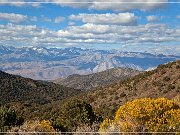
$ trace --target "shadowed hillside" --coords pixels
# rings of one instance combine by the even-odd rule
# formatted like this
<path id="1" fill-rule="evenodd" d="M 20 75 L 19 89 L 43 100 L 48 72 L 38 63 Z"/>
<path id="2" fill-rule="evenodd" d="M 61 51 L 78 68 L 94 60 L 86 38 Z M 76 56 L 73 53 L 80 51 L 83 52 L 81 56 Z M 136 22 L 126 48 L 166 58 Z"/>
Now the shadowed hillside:
<path id="1" fill-rule="evenodd" d="M 127 78 L 130 77 L 134 76 L 140 73 L 140 71 L 135 70 L 127 68 L 115 68 L 111 69 L 101 72 L 88 75 L 81 75 L 75 74 L 68 77 L 64 79 L 58 79 L 53 82 L 69 87 L 83 90 L 88 91 L 86 90 L 91 90 L 97 87 L 103 87 L 111 84 L 116 82 Z"/>
<path id="2" fill-rule="evenodd" d="M 0 104 L 4 104 L 12 102 L 17 102 L 17 101 L 21 102 L 32 103 L 43 104 L 48 103 L 52 101 L 61 100 L 70 96 L 76 95 L 82 91 L 71 88 L 67 88 L 57 84 L 47 82 L 39 81 L 35 81 L 31 79 L 25 78 L 19 76 L 13 75 L 0 71 L 0 100 Z"/>

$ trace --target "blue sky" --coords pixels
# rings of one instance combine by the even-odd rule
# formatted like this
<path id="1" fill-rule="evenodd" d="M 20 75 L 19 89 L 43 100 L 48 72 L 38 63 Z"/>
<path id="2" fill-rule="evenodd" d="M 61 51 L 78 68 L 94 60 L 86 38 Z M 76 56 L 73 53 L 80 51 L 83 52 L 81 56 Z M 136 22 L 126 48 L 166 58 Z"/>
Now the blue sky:
<path id="1" fill-rule="evenodd" d="M 17 3 L 4 0 L 0 0 L 0 45 L 21 47 L 22 46 L 35 46 L 58 47 L 71 47 L 71 46 L 102 49 L 117 49 L 125 51 L 142 51 L 155 52 L 159 53 L 180 55 L 180 3 L 167 3 L 173 1 L 161 0 L 148 0 L 145 2 L 142 0 L 137 0 L 138 4 L 131 0 L 127 3 L 123 0 L 106 1 L 107 3 L 101 3 L 101 0 L 98 1 L 99 3 L 89 0 L 84 0 L 83 3 L 75 3 L 82 1 L 71 0 L 65 1 L 70 3 L 65 3 L 61 0 L 49 0 L 47 4 L 42 1 L 35 3 L 27 3 L 21 0 Z"/>

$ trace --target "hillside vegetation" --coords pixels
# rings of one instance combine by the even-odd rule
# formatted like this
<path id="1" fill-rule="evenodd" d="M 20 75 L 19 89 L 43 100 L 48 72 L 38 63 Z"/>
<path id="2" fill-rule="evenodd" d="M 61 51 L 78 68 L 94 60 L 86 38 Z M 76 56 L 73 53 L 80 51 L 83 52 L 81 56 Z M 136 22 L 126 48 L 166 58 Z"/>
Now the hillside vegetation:
<path id="1" fill-rule="evenodd" d="M 31 79 L 25 78 L 19 76 L 13 75 L 0 71 L 0 100 L 0 105 L 3 104 L 15 102 L 20 102 L 24 103 L 29 104 L 31 105 L 32 103 L 39 104 L 43 104 L 50 103 L 50 102 L 64 99 L 70 96 L 73 96 L 80 93 L 82 91 L 71 88 L 67 88 L 57 84 L 46 82 L 40 81 L 36 81 Z"/>
<path id="2" fill-rule="evenodd" d="M 105 87 L 100 87 L 95 90 L 91 91 L 88 91 L 75 96 L 76 97 L 85 101 L 91 104 L 95 113 L 100 115 L 104 118 L 113 118 L 115 112 L 118 108 L 120 106 L 126 103 L 126 102 L 134 100 L 134 99 L 150 97 L 153 98 L 165 97 L 168 99 L 174 99 L 179 101 L 180 94 L 180 61 L 175 61 L 177 62 L 173 62 L 163 65 L 159 65 L 157 69 L 139 74 L 131 78 L 126 79 L 110 85 Z M 48 118 L 52 115 L 56 115 L 61 109 L 61 105 L 69 100 L 73 97 L 70 97 L 66 99 L 61 101 L 57 101 L 50 104 L 46 104 L 42 106 L 41 107 L 41 108 L 38 113 L 30 114 L 34 116 L 38 116 Z"/>
<path id="3" fill-rule="evenodd" d="M 179 124 L 180 116 L 179 112 L 180 104 L 180 60 L 163 65 L 159 65 L 157 69 L 139 74 L 133 77 L 125 79 L 105 87 L 100 87 L 95 90 L 89 91 L 83 93 L 79 90 L 68 88 L 66 88 L 56 84 L 38 81 L 34 81 L 30 79 L 26 79 L 19 76 L 16 76 L 1 72 L 1 88 L 3 88 L 0 93 L 4 92 L 0 97 L 2 99 L 1 104 L 10 103 L 6 105 L 7 109 L 1 109 L 2 114 L 12 114 L 16 116 L 13 122 L 8 123 L 10 119 L 5 115 L 1 115 L 2 119 L 7 120 L 8 122 L 1 124 L 1 130 L 4 131 L 11 130 L 16 132 L 25 131 L 47 131 L 63 131 L 86 132 L 103 131 L 107 132 L 111 131 L 140 132 L 144 131 L 151 132 L 170 132 L 175 131 L 179 132 L 180 122 Z M 7 111 L 12 104 L 15 109 L 17 115 L 12 111 Z M 45 102 L 38 102 L 40 101 L 47 101 Z M 21 117 L 23 118 L 19 123 Z"/>
<path id="4" fill-rule="evenodd" d="M 81 95 L 81 98 L 88 101 L 93 107 L 96 111 L 97 112 L 105 117 L 112 117 L 115 111 L 121 105 L 128 101 L 139 98 L 148 97 L 156 98 L 161 97 L 165 97 L 169 99 L 171 99 L 179 95 L 180 95 L 180 60 L 177 60 L 179 61 L 169 63 L 164 65 L 160 65 L 154 70 L 142 73 L 133 77 L 108 86 L 103 88 L 100 88 L 92 92 L 90 92 L 84 95 Z"/>
<path id="5" fill-rule="evenodd" d="M 86 90 L 91 90 L 98 87 L 103 87 L 114 83 L 121 80 L 134 76 L 140 73 L 140 71 L 135 70 L 127 68 L 115 68 L 111 69 L 104 71 L 88 75 L 81 75 L 75 74 L 63 79 L 58 79 L 53 82 L 69 87 L 83 90 L 88 91 Z"/>

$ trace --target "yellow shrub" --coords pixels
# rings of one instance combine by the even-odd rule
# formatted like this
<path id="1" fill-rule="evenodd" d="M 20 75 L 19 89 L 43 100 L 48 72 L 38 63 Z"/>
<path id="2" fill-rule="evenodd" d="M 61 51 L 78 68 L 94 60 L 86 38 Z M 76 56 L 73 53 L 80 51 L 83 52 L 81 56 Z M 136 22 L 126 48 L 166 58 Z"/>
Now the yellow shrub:
<path id="1" fill-rule="evenodd" d="M 111 123 L 111 125 L 114 125 L 119 126 L 119 131 L 124 132 L 137 132 L 146 131 L 157 132 L 176 131 L 180 131 L 179 126 L 180 128 L 180 117 L 179 106 L 172 101 L 164 98 L 152 99 L 148 98 L 145 98 L 141 99 L 137 99 L 133 101 L 127 103 L 120 107 L 117 111 L 114 119 Z M 102 123 L 107 123 L 106 121 Z M 108 127 L 108 125 L 105 126 Z"/>
<path id="2" fill-rule="evenodd" d="M 177 110 L 171 109 L 173 110 L 166 111 L 161 118 L 157 119 L 158 120 L 152 119 L 151 118 L 147 124 L 147 126 L 151 131 L 155 131 L 162 132 L 160 131 L 173 132 L 180 131 L 180 109 L 175 109 Z"/>
<path id="3" fill-rule="evenodd" d="M 102 133 L 103 132 L 107 129 L 108 129 L 108 128 L 111 124 L 113 121 L 109 119 L 106 118 L 100 125 L 100 129 Z"/>
<path id="4" fill-rule="evenodd" d="M 107 135 L 105 134 L 109 135 L 111 131 L 112 132 L 119 132 L 119 126 L 111 120 L 109 119 L 105 119 L 100 125 L 100 129 L 99 130 L 100 134 Z"/>
<path id="5" fill-rule="evenodd" d="M 39 128 L 43 130 L 43 132 L 55 132 L 54 128 L 51 126 L 51 122 L 48 120 L 43 120 L 39 123 L 38 127 L 39 125 Z"/>

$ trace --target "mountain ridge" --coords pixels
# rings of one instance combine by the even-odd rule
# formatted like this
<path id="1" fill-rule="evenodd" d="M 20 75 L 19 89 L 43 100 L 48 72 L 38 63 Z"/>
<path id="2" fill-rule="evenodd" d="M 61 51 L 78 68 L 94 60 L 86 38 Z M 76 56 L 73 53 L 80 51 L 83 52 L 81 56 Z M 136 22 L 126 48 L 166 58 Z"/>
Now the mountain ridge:
<path id="1" fill-rule="evenodd" d="M 19 75 L 37 80 L 54 80 L 58 78 L 62 78 L 74 74 L 78 74 L 85 75 L 99 72 L 104 71 L 108 69 L 120 67 L 132 68 L 136 70 L 141 70 L 143 71 L 157 67 L 157 65 L 162 64 L 180 59 L 180 56 L 176 56 L 159 54 L 156 55 L 148 53 L 142 52 L 124 52 L 116 50 L 105 50 L 85 49 L 73 47 L 71 48 L 56 48 L 34 47 L 24 47 L 20 48 L 0 46 L 0 52 L 1 56 L 0 61 L 2 63 L 0 66 L 0 70 L 4 71 L 11 74 Z"/>
<path id="2" fill-rule="evenodd" d="M 69 87 L 84 90 L 82 91 L 92 90 L 98 87 L 103 87 L 111 84 L 116 82 L 127 78 L 130 77 L 134 76 L 142 72 L 135 70 L 127 68 L 112 68 L 114 69 L 110 69 L 100 72 L 87 75 L 83 75 L 75 74 L 71 75 L 66 78 L 62 78 L 52 81 L 58 84 L 60 84 L 66 87 Z"/>

